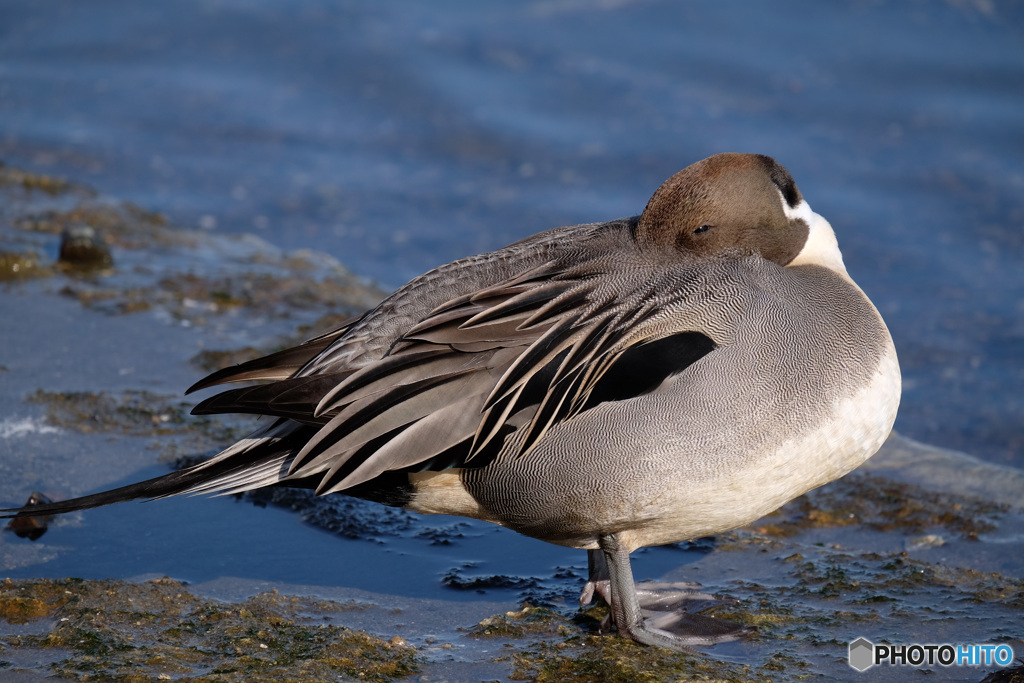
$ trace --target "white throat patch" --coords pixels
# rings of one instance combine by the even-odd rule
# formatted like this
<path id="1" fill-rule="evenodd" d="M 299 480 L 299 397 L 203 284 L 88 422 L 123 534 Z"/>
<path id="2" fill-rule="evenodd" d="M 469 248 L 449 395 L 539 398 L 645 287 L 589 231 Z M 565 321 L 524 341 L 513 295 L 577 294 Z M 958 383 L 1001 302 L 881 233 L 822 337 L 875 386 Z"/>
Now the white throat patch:
<path id="1" fill-rule="evenodd" d="M 808 225 L 809 233 L 805 245 L 787 267 L 803 265 L 818 265 L 831 269 L 850 281 L 833 229 L 828 221 L 818 214 L 812 211 L 806 201 L 802 200 L 796 207 L 790 207 L 782 197 L 784 211 L 789 220 L 800 219 Z"/>

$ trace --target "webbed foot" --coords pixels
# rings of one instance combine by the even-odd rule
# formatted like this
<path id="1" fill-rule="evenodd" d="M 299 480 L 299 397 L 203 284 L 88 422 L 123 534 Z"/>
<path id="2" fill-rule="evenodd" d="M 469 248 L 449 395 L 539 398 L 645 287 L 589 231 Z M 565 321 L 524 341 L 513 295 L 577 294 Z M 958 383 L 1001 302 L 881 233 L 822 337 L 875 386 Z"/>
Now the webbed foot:
<path id="1" fill-rule="evenodd" d="M 688 611 L 692 607 L 699 604 L 699 609 L 705 609 L 712 602 L 720 602 L 725 599 L 699 590 L 698 584 L 646 582 L 639 585 L 634 584 L 627 550 L 620 543 L 615 534 L 600 537 L 600 551 L 588 551 L 589 577 L 580 597 L 581 605 L 591 602 L 596 594 L 610 606 L 608 617 L 601 623 L 601 632 L 609 632 L 613 623 L 621 633 L 639 642 L 679 651 L 693 652 L 693 646 L 703 646 L 736 640 L 753 633 L 754 629 Z"/>

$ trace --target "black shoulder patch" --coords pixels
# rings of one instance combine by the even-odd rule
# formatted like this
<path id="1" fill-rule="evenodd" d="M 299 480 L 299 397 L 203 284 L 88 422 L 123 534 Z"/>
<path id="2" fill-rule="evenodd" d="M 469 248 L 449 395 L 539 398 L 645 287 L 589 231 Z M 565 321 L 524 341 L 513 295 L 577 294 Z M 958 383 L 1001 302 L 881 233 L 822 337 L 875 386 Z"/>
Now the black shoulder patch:
<path id="1" fill-rule="evenodd" d="M 705 355 L 716 348 L 715 342 L 701 332 L 689 331 L 676 334 L 629 349 L 621 355 L 596 385 L 583 409 L 588 409 L 602 402 L 624 400 L 651 392 L 667 378 L 681 372 Z"/>

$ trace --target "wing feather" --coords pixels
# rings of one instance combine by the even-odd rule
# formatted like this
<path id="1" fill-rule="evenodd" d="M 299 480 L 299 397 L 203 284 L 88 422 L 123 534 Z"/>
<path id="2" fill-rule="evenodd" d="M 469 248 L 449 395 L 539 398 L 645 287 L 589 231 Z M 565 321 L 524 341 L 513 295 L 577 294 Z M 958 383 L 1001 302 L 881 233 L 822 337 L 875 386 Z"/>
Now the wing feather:
<path id="1" fill-rule="evenodd" d="M 340 414 L 327 423 L 302 449 L 293 463 L 292 474 L 296 476 L 306 476 L 322 470 L 335 458 L 390 431 L 408 424 L 445 405 L 466 390 L 466 383 L 458 380 L 480 373 L 481 369 L 469 369 L 428 378 L 397 386 L 366 405 L 352 415 Z"/>
<path id="2" fill-rule="evenodd" d="M 280 416 L 303 422 L 312 433 L 283 459 L 265 459 L 251 475 L 228 469 L 207 489 L 235 491 L 266 484 L 271 479 L 317 481 L 319 493 L 337 492 L 369 482 L 387 472 L 484 466 L 494 457 L 515 458 L 528 452 L 557 426 L 602 401 L 627 399 L 656 388 L 665 378 L 702 358 L 721 342 L 716 330 L 731 330 L 732 320 L 715 321 L 714 316 L 742 314 L 723 308 L 701 272 L 685 263 L 668 263 L 623 249 L 591 245 L 582 251 L 568 250 L 502 280 L 454 293 L 448 300 L 435 301 L 419 316 L 400 306 L 385 303 L 367 325 L 326 336 L 277 357 L 284 369 L 303 365 L 288 378 L 267 385 L 224 392 L 196 407 L 209 412 L 237 409 Z M 392 330 L 397 324 L 405 329 L 381 345 L 379 338 L 366 342 L 367 329 Z M 396 312 L 393 325 L 381 317 L 385 309 Z M 260 369 L 267 377 L 285 370 Z M 231 378 L 249 371 L 244 363 Z M 379 350 L 371 353 L 361 346 L 368 344 Z M 613 239 L 627 239 L 625 230 Z"/>
<path id="3" fill-rule="evenodd" d="M 549 263 L 506 282 L 442 304 L 395 342 L 390 355 L 358 371 L 326 394 L 318 409 L 334 411 L 334 416 L 293 460 L 290 477 L 322 473 L 320 492 L 335 491 L 366 482 L 388 470 L 431 467 L 431 461 L 457 444 L 468 444 L 460 465 L 476 467 L 479 454 L 504 439 L 512 458 L 527 452 L 556 425 L 586 409 L 595 389 L 624 354 L 658 338 L 687 331 L 667 324 L 660 313 L 665 297 L 656 293 L 664 284 L 646 274 L 610 284 L 593 262 L 586 267 L 559 270 Z M 629 385 L 647 390 L 661 380 L 656 376 L 651 382 L 630 380 Z M 504 437 L 511 431 L 519 432 L 514 439 Z M 557 281 L 551 279 L 553 269 L 559 273 Z"/>
<path id="4" fill-rule="evenodd" d="M 342 490 L 370 480 L 389 470 L 399 470 L 435 457 L 450 448 L 466 440 L 466 433 L 472 433 L 480 419 L 473 409 L 480 399 L 476 396 L 469 396 L 449 403 L 412 423 L 377 450 L 343 478 L 337 478 L 336 474 L 345 463 L 344 459 L 336 462 L 324 477 L 317 492 L 323 494 Z"/>
<path id="5" fill-rule="evenodd" d="M 315 338 L 309 340 L 298 346 L 289 348 L 246 362 L 218 370 L 192 385 L 185 393 L 187 394 L 219 384 L 257 380 L 281 381 L 292 377 L 311 360 L 317 357 L 335 341 L 344 335 L 361 318 L 357 317 L 346 320 L 338 327 Z"/>

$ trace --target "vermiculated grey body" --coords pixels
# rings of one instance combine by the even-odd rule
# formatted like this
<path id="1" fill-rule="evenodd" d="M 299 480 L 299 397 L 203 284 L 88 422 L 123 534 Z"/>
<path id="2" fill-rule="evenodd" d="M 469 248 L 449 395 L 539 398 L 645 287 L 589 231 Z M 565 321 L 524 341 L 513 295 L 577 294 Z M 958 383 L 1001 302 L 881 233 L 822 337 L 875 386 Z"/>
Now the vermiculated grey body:
<path id="1" fill-rule="evenodd" d="M 696 314 L 718 346 L 649 393 L 622 401 L 605 403 L 551 429 L 542 442 L 524 456 L 501 456 L 483 469 L 467 469 L 461 474 L 471 495 L 499 522 L 521 533 L 569 546 L 597 548 L 597 536 L 610 530 L 632 532 L 641 537 L 635 547 L 675 541 L 720 532 L 754 520 L 788 500 L 849 470 L 800 450 L 801 439 L 837 417 L 843 400 L 871 383 L 890 344 L 887 330 L 873 307 L 853 285 L 823 267 L 784 268 L 749 256 L 701 264 L 692 279 L 718 283 L 714 291 L 691 290 L 705 302 Z M 686 514 L 722 506 L 731 488 L 747 493 L 747 501 L 734 500 L 728 521 L 712 522 L 723 515 L 710 513 L 687 525 L 674 520 L 673 509 L 687 510 Z M 767 496 L 779 465 L 801 468 L 803 479 Z M 766 462 L 766 456 L 788 446 L 793 450 L 779 462 Z M 729 330 L 720 343 L 714 329 Z M 693 536 L 686 536 L 685 526 L 695 527 Z"/>

